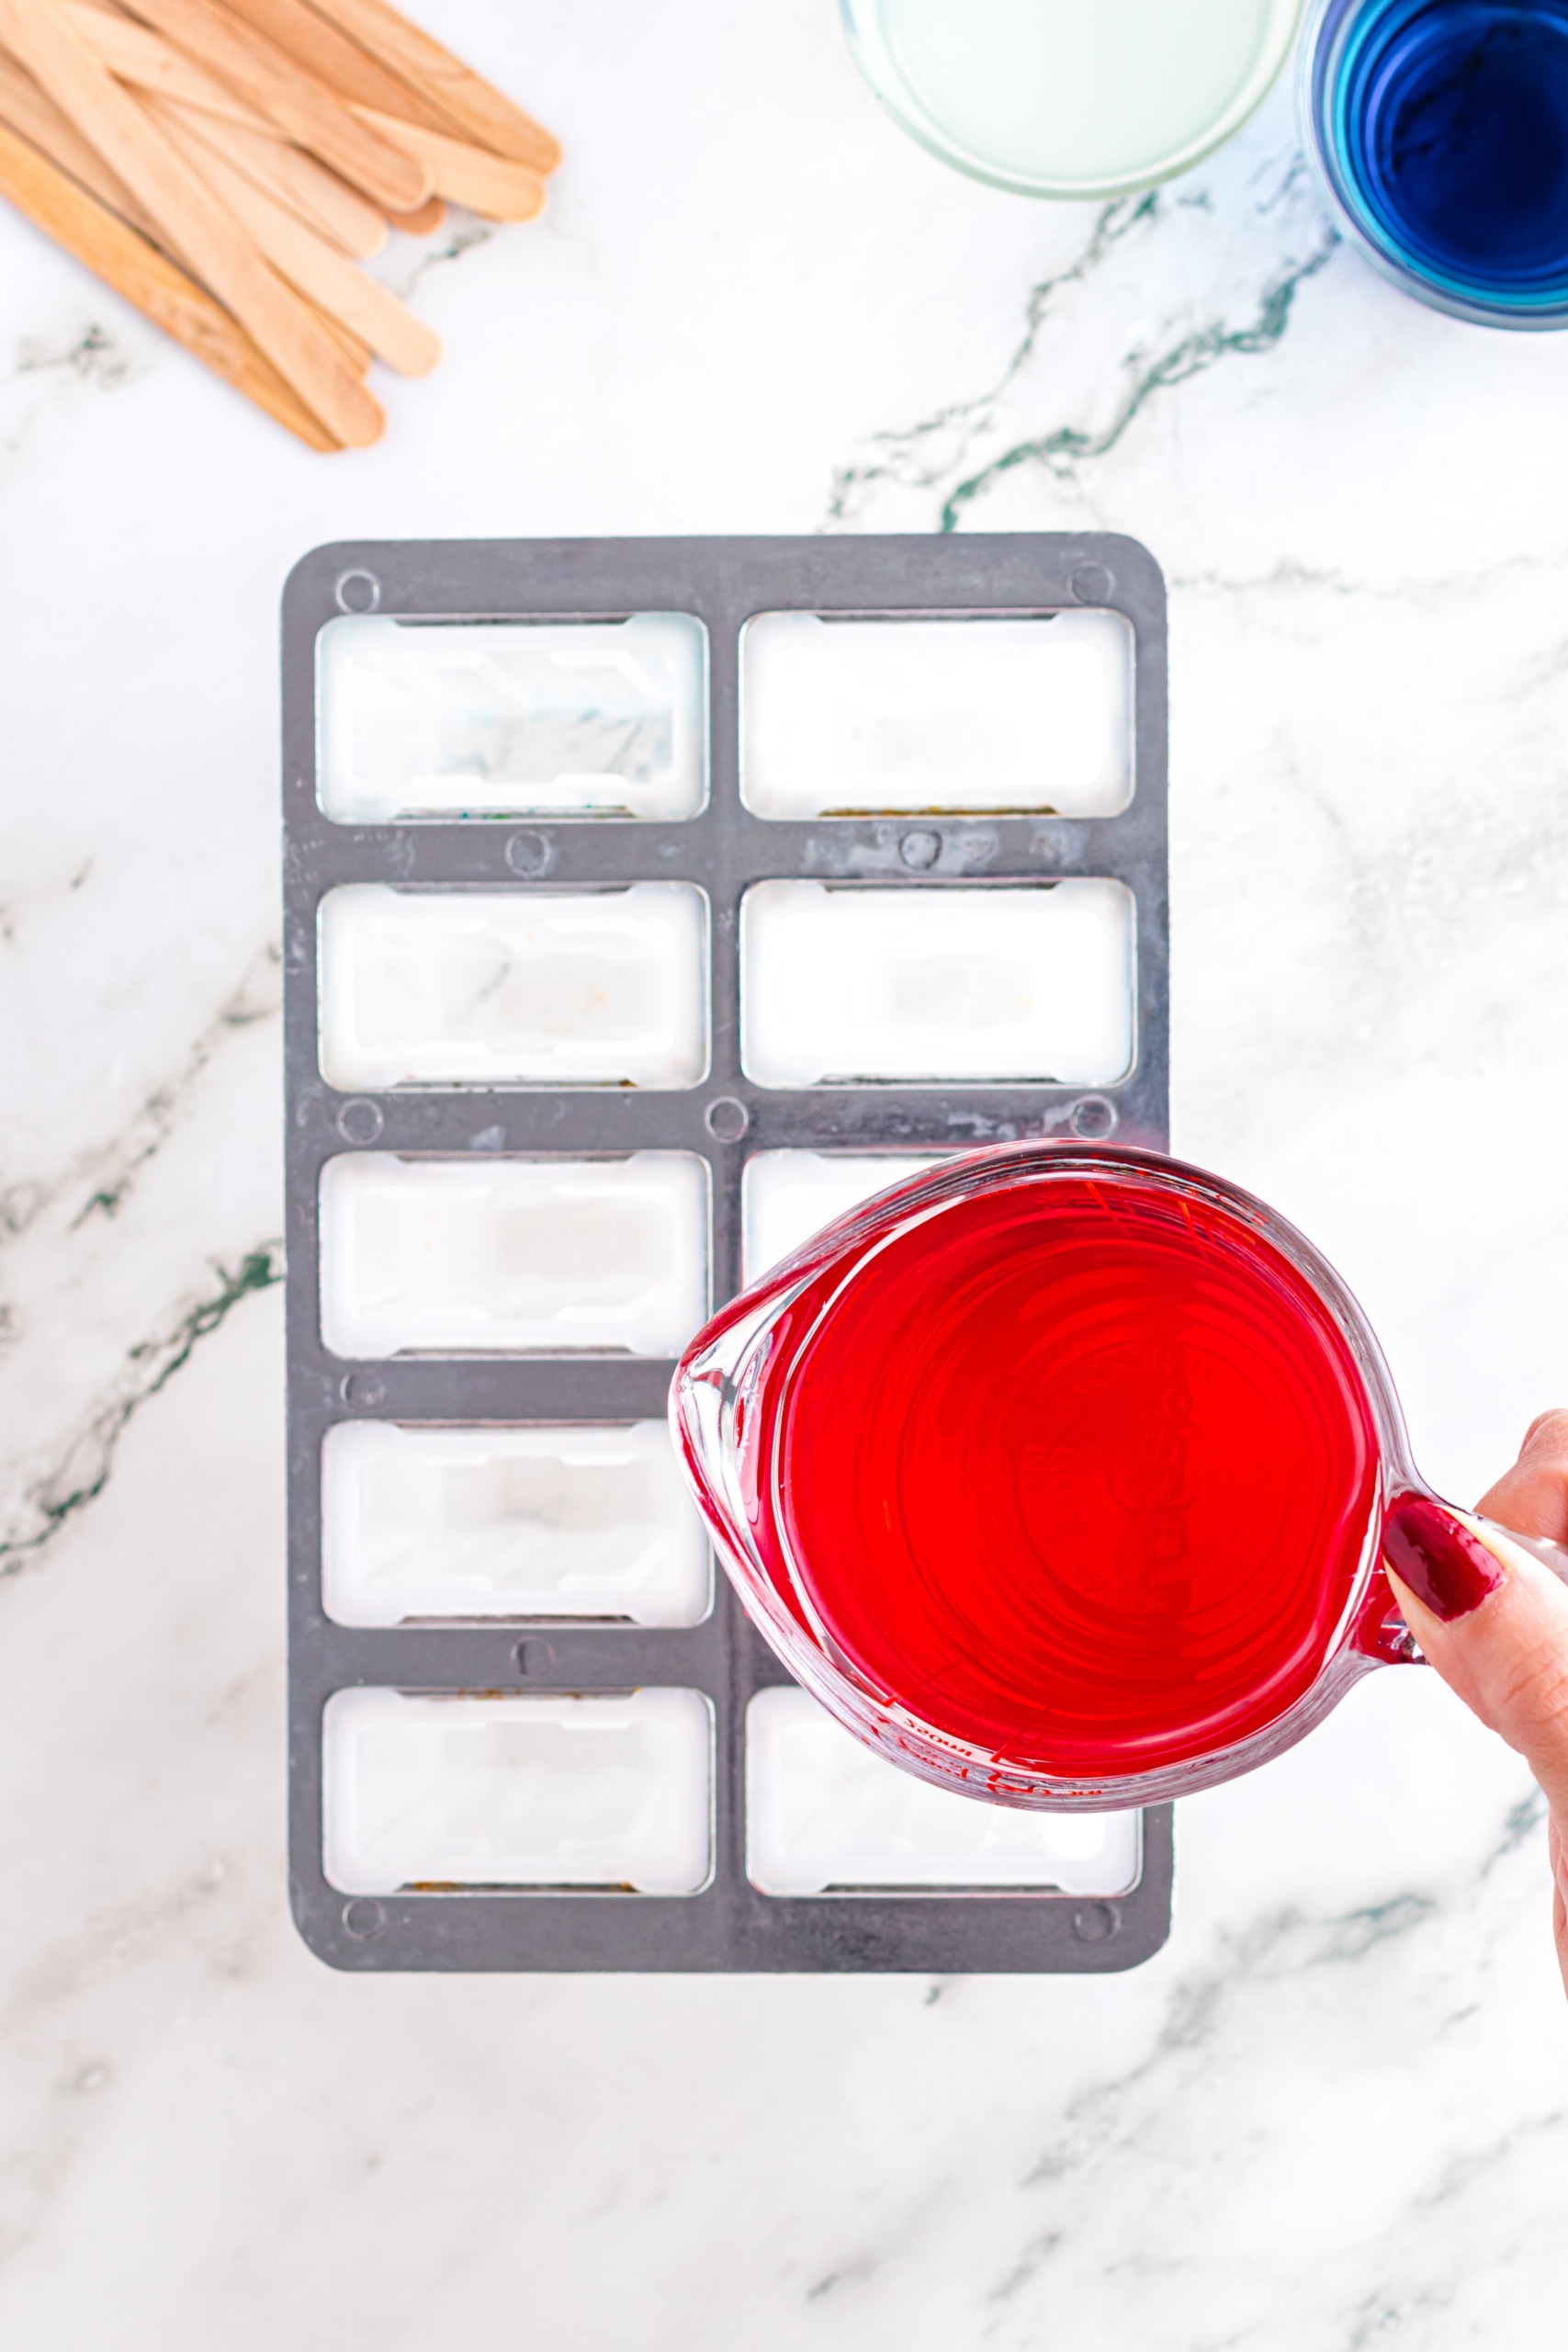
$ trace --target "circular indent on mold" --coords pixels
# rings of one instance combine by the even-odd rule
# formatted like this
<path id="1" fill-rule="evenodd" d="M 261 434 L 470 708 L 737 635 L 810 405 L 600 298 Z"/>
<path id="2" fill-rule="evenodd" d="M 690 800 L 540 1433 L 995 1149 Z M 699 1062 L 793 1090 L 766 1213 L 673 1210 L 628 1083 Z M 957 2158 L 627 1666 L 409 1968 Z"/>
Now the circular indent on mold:
<path id="1" fill-rule="evenodd" d="M 381 585 L 376 575 L 363 569 L 353 569 L 340 575 L 335 584 L 335 600 L 344 613 L 363 615 L 375 612 L 380 604 Z"/>
<path id="2" fill-rule="evenodd" d="M 375 1374 L 360 1372 L 346 1375 L 341 1385 L 340 1393 L 344 1401 L 351 1407 L 362 1409 L 372 1409 L 383 1402 L 386 1393 L 384 1382 Z"/>
<path id="3" fill-rule="evenodd" d="M 344 1102 L 338 1112 L 336 1123 L 339 1134 L 344 1140 L 355 1145 L 369 1145 L 382 1134 L 383 1119 L 379 1107 L 369 1099 L 356 1098 Z"/>
<path id="4" fill-rule="evenodd" d="M 513 1654 L 518 1672 L 525 1677 L 535 1677 L 547 1674 L 554 1668 L 555 1654 L 552 1645 L 536 1636 L 517 1642 Z"/>
<path id="5" fill-rule="evenodd" d="M 552 854 L 551 844 L 544 835 L 530 830 L 513 834 L 506 846 L 506 862 L 514 873 L 526 877 L 536 877 L 545 873 L 551 862 Z"/>
<path id="6" fill-rule="evenodd" d="M 344 1904 L 342 1914 L 343 1926 L 346 1933 L 356 1941 L 368 1941 L 380 1935 L 386 1924 L 386 1915 L 383 1905 L 373 1898 L 356 1897 Z"/>
<path id="7" fill-rule="evenodd" d="M 1070 577 L 1070 589 L 1077 602 L 1084 605 L 1103 605 L 1110 599 L 1114 588 L 1114 578 L 1110 571 L 1097 562 L 1087 562 L 1076 568 Z"/>
<path id="8" fill-rule="evenodd" d="M 1090 1094 L 1083 1097 L 1073 1108 L 1069 1123 L 1074 1134 L 1086 1140 L 1104 1140 L 1113 1133 L 1118 1124 L 1118 1113 L 1115 1104 L 1103 1095 Z"/>
<path id="9" fill-rule="evenodd" d="M 732 1097 L 719 1097 L 707 1106 L 705 1115 L 705 1122 L 710 1133 L 719 1141 L 735 1142 L 745 1134 L 750 1123 L 750 1114 L 744 1103 Z"/>
<path id="10" fill-rule="evenodd" d="M 942 851 L 942 835 L 931 830 L 917 829 L 904 835 L 899 845 L 900 856 L 906 866 L 918 870 L 929 869 L 936 864 Z"/>
<path id="11" fill-rule="evenodd" d="M 1084 1905 L 1074 1914 L 1073 1924 L 1074 1932 L 1080 1940 L 1089 1945 L 1099 1945 L 1110 1941 L 1119 1931 L 1122 1920 L 1116 1905 L 1105 1902 L 1095 1902 Z"/>

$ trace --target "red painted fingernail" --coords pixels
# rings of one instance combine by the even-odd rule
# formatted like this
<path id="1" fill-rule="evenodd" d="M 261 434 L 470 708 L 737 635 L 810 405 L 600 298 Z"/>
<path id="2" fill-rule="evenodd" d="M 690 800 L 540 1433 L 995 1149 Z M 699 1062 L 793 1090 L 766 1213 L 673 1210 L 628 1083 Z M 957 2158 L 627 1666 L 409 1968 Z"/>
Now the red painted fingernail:
<path id="1" fill-rule="evenodd" d="M 1501 1564 L 1481 1541 L 1438 1503 L 1424 1496 L 1407 1492 L 1393 1500 L 1384 1517 L 1381 1545 L 1387 1564 L 1424 1605 L 1445 1623 L 1466 1615 L 1505 1580 Z"/>

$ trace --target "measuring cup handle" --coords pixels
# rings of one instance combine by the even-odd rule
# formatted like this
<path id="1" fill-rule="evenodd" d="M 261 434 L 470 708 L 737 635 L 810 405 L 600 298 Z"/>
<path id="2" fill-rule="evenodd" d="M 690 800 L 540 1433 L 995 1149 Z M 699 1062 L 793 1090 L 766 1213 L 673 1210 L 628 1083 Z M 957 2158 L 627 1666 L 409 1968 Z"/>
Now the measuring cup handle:
<path id="1" fill-rule="evenodd" d="M 1428 1492 L 1408 1489 L 1392 1498 L 1384 1517 L 1382 1547 L 1382 1564 L 1421 1590 L 1421 1578 L 1411 1572 L 1419 1568 L 1423 1540 L 1421 1521 L 1427 1522 L 1427 1541 L 1441 1534 L 1441 1522 L 1450 1522 L 1445 1541 L 1461 1531 L 1465 1544 L 1477 1546 L 1488 1532 L 1528 1552 L 1568 1585 L 1568 1549 L 1543 1538 L 1527 1535 L 1472 1512 L 1462 1511 Z M 1372 1579 L 1351 1641 L 1362 1656 L 1384 1664 L 1425 1663 L 1386 1578 L 1380 1575 Z"/>
<path id="2" fill-rule="evenodd" d="M 1475 1513 L 1463 1514 L 1470 1522 L 1484 1531 L 1495 1532 L 1538 1559 L 1563 1582 L 1568 1583 L 1568 1549 L 1548 1539 L 1525 1534 Z"/>

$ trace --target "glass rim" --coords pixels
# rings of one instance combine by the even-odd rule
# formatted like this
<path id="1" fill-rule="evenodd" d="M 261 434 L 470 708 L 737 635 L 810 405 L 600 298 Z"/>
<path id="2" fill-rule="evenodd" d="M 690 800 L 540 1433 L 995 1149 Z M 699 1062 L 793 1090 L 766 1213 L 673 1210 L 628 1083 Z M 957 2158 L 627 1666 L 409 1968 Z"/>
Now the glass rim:
<path id="1" fill-rule="evenodd" d="M 840 13 L 852 55 L 874 95 L 903 130 L 931 155 L 977 181 L 1010 193 L 1059 201 L 1105 201 L 1155 187 L 1201 164 L 1247 124 L 1279 80 L 1290 57 L 1308 0 L 1268 0 L 1272 13 L 1258 62 L 1235 94 L 1205 129 L 1166 154 L 1111 174 L 1060 175 L 1010 166 L 964 144 L 926 108 L 892 59 L 880 17 L 885 0 L 840 0 Z"/>
<path id="2" fill-rule="evenodd" d="M 1341 173 L 1324 124 L 1331 77 L 1343 64 L 1343 45 L 1354 20 L 1397 6 L 1401 0 L 1308 0 L 1295 69 L 1295 109 L 1303 153 L 1319 198 L 1342 238 L 1389 283 L 1426 306 L 1467 323 L 1516 331 L 1551 331 L 1568 325 L 1568 259 L 1559 282 L 1539 295 L 1511 301 L 1490 296 L 1483 286 L 1419 265 L 1409 254 L 1396 249 L 1374 212 Z"/>

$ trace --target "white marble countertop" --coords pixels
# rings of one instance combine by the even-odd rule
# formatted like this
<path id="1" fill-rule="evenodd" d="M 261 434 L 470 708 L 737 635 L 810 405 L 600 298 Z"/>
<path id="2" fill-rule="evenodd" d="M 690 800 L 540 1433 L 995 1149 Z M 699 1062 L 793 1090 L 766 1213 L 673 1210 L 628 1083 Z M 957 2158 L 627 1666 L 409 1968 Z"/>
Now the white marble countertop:
<path id="1" fill-rule="evenodd" d="M 1432 2352 L 1557 2342 L 1567 2280 L 1563 2037 L 1540 1813 L 1524 1773 L 1423 1673 L 1380 1674 L 1284 1762 L 1180 1809 L 1174 1936 L 1142 1972 L 1102 1981 L 357 1979 L 330 1974 L 295 1939 L 284 1895 L 276 605 L 291 560 L 334 537 L 1104 526 L 1145 539 L 1172 589 L 1175 1143 L 1271 1197 L 1334 1256 L 1380 1327 L 1433 1481 L 1468 1498 L 1503 1466 L 1533 1410 L 1567 1396 L 1568 796 L 1565 792 L 1568 337 L 1478 333 L 1408 305 L 1330 239 L 1303 179 L 1283 98 L 1213 166 L 1110 211 L 1032 206 L 951 175 L 887 124 L 853 73 L 830 2 L 423 0 L 420 13 L 560 133 L 569 156 L 541 227 L 448 232 L 389 265 L 449 344 L 435 379 L 386 387 L 391 428 L 376 452 L 321 460 L 298 448 L 7 211 L 0 214 L 0 623 L 4 760 L 0 1435 L 6 1470 L 0 1679 L 5 2051 L 0 2104 L 0 2340 L 22 2352 L 241 2352 L 495 2342 L 636 2352 L 1051 2346 L 1051 2352 Z"/>

